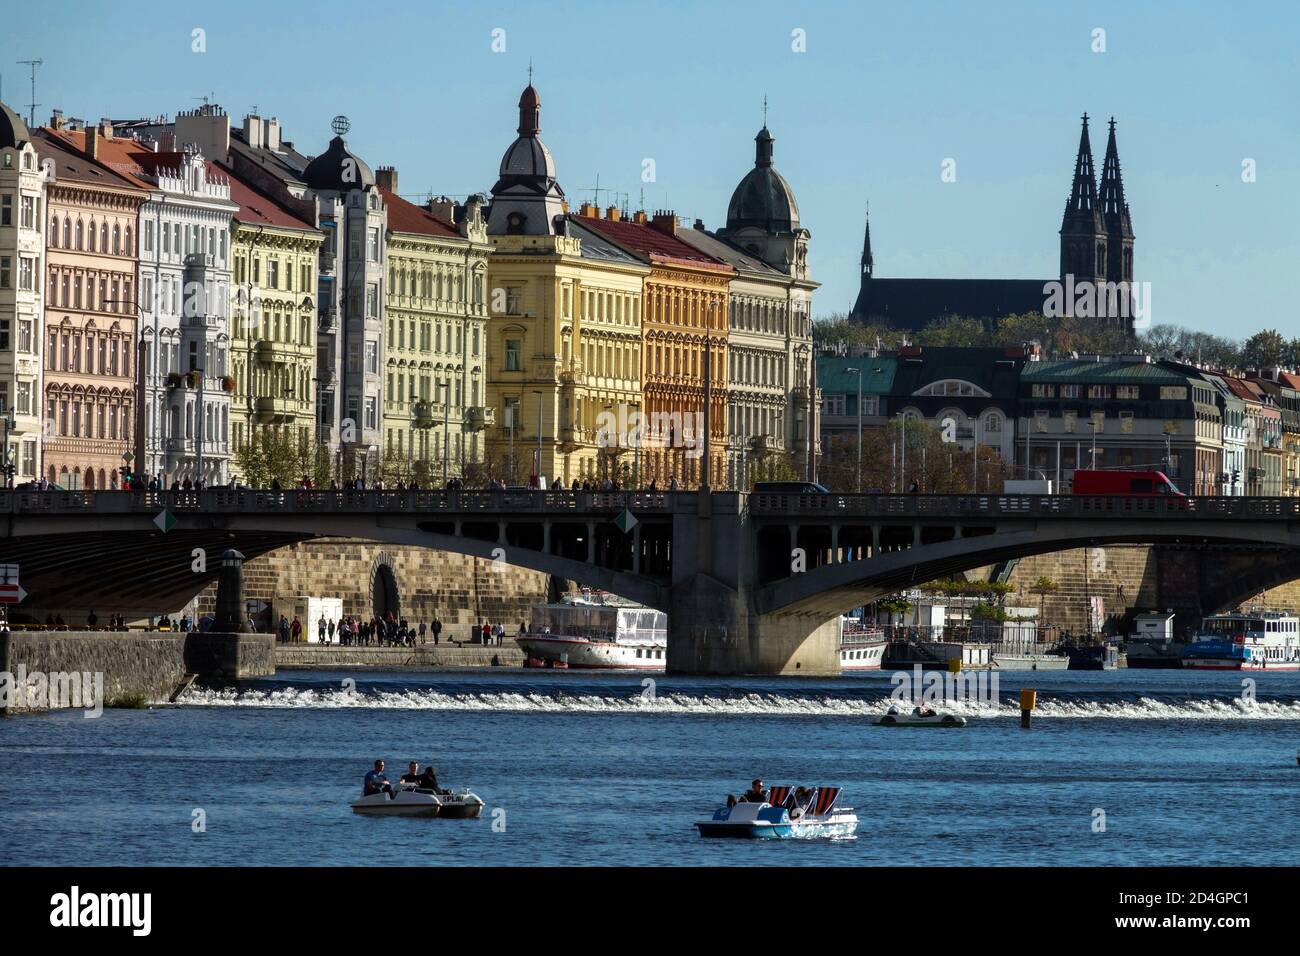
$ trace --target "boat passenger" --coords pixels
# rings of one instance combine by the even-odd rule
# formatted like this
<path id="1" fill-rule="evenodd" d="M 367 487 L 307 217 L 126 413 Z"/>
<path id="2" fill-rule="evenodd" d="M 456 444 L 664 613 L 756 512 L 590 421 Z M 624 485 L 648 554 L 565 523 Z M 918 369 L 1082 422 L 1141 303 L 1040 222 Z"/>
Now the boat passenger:
<path id="1" fill-rule="evenodd" d="M 428 789 L 438 793 L 442 792 L 438 785 L 435 769 L 429 765 L 419 779 L 419 784 L 422 789 Z"/>
<path id="2" fill-rule="evenodd" d="M 752 781 L 750 790 L 745 793 L 741 798 L 742 802 L 764 803 L 767 799 L 767 794 L 761 778 L 756 778 Z"/>
<path id="3" fill-rule="evenodd" d="M 384 773 L 385 762 L 380 758 L 374 762 L 374 769 L 365 774 L 363 785 L 363 796 L 368 796 L 382 792 L 391 793 L 392 789 Z"/>
<path id="4" fill-rule="evenodd" d="M 400 777 L 399 782 L 403 784 L 420 784 L 419 763 L 412 760 L 408 765 L 408 772 L 404 774 Z"/>

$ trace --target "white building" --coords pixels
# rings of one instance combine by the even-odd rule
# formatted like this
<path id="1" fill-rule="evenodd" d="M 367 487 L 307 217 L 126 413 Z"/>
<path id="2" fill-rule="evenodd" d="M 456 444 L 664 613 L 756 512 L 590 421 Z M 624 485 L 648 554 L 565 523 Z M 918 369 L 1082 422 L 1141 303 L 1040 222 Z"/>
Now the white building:
<path id="1" fill-rule="evenodd" d="M 143 148 L 135 154 L 141 176 L 157 188 L 141 209 L 140 277 L 141 333 L 144 340 L 145 386 L 144 472 L 170 483 L 200 477 L 209 485 L 229 481 L 230 435 L 229 321 L 231 304 L 230 225 L 236 206 L 231 200 L 229 182 L 192 146 L 180 152 L 154 153 Z"/>
<path id="2" fill-rule="evenodd" d="M 34 480 L 40 473 L 40 398 L 43 388 L 40 348 L 43 339 L 44 209 L 45 176 L 25 122 L 9 108 L 0 103 L 0 439 L 4 444 L 1 464 L 11 467 L 14 484 Z"/>

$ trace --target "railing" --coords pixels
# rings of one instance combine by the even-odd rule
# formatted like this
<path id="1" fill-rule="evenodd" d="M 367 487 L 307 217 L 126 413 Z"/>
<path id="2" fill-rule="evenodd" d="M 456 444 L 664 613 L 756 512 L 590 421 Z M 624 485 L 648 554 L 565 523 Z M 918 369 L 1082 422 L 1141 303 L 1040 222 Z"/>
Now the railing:
<path id="1" fill-rule="evenodd" d="M 952 495 L 804 494 L 758 493 L 749 495 L 748 505 L 752 514 L 789 516 L 814 515 L 835 518 L 871 517 L 946 518 L 1022 516 L 1026 517 L 1131 518 L 1166 516 L 1189 518 L 1300 519 L 1300 498 L 1282 497 L 1087 496 L 1083 495 L 1050 496 L 991 494 Z"/>
<path id="2" fill-rule="evenodd" d="M 248 513 L 411 514 L 442 513 L 492 516 L 511 513 L 564 514 L 598 513 L 606 515 L 628 509 L 639 512 L 673 512 L 676 495 L 693 498 L 693 493 L 646 492 L 476 491 L 451 492 L 439 490 L 391 491 L 387 490 L 345 491 L 294 489 L 278 490 L 218 489 L 199 491 L 0 491 L 0 512 L 27 513 L 81 513 L 90 514 L 157 513 L 164 509 L 177 513 Z"/>

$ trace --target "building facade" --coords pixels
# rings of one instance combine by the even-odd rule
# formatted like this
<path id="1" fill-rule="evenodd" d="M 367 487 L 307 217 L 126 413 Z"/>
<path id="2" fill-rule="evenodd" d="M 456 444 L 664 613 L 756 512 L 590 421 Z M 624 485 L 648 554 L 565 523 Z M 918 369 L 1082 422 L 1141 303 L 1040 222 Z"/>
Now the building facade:
<path id="1" fill-rule="evenodd" d="M 281 456 L 294 452 L 308 472 L 315 450 L 316 270 L 323 234 L 308 222 L 223 166 L 231 185 L 231 199 L 239 205 L 232 218 L 232 304 L 230 373 L 234 380 L 230 414 L 230 439 L 235 473 L 242 475 L 261 450 L 276 448 Z"/>
<path id="2" fill-rule="evenodd" d="M 488 465 L 509 482 L 521 482 L 533 475 L 566 482 L 623 474 L 629 444 L 634 471 L 644 455 L 621 429 L 602 429 L 605 411 L 627 422 L 634 411 L 644 413 L 640 392 L 643 281 L 650 271 L 639 258 L 590 225 L 590 217 L 569 217 L 551 153 L 540 138 L 540 96 L 530 84 L 520 97 L 518 136 L 503 156 L 488 218 L 488 231 L 493 250 L 489 261 L 488 404 L 496 411 L 496 425 L 487 432 Z"/>
<path id="3" fill-rule="evenodd" d="M 465 476 L 467 466 L 483 460 L 483 432 L 490 422 L 485 408 L 487 355 L 487 262 L 490 249 L 482 197 L 473 196 L 461 207 L 446 199 L 419 207 L 398 195 L 398 173 L 393 167 L 379 167 L 376 178 L 388 211 L 384 405 L 384 472 L 425 483 Z"/>
<path id="4" fill-rule="evenodd" d="M 138 231 L 141 206 L 149 195 L 143 182 L 114 173 L 85 154 L 86 130 L 68 135 L 57 114 L 50 128 L 39 133 L 38 146 L 51 178 L 46 189 L 48 213 L 44 383 L 43 396 L 46 423 L 43 470 L 50 481 L 65 487 L 93 490 L 119 487 L 124 468 L 134 470 L 137 383 L 136 374 L 138 307 Z"/>
<path id="5" fill-rule="evenodd" d="M 3 441 L 0 458 L 5 480 L 11 484 L 34 480 L 41 475 L 42 332 L 46 214 L 43 207 L 46 175 L 28 127 L 16 113 L 0 102 L 0 437 Z"/>

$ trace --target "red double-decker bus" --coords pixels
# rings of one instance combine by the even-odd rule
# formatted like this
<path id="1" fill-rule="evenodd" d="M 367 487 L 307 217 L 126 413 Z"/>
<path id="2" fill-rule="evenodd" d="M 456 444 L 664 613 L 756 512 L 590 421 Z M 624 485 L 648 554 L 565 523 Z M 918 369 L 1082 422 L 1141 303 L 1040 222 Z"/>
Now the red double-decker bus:
<path id="1" fill-rule="evenodd" d="M 1073 474 L 1073 494 L 1101 495 L 1152 496 L 1160 495 L 1181 497 L 1185 496 L 1162 471 L 1124 471 L 1076 470 Z"/>

